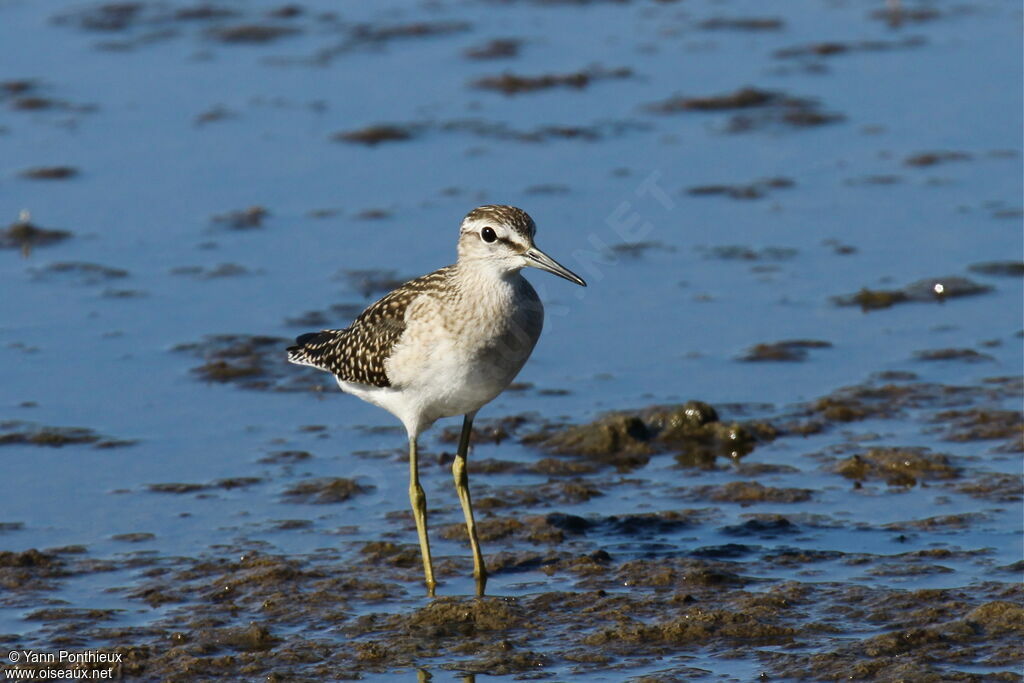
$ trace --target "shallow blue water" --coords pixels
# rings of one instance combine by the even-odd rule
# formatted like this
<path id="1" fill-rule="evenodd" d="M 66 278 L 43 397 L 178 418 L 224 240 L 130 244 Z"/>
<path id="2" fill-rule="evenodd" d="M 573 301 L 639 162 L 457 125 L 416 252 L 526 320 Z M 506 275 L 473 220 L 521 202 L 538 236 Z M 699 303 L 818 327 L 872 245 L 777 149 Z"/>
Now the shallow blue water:
<path id="1" fill-rule="evenodd" d="M 974 2 L 935 21 L 893 29 L 867 16 L 874 3 L 797 2 L 772 7 L 786 28 L 762 33 L 698 30 L 703 18 L 766 14 L 762 2 L 543 6 L 521 3 L 305 3 L 309 15 L 336 10 L 342 22 L 465 21 L 466 32 L 359 47 L 317 66 L 302 61 L 342 38 L 336 23 L 303 20 L 304 33 L 261 46 L 225 45 L 205 38 L 201 26 L 175 25 L 179 36 L 126 51 L 97 49 L 97 42 L 136 37 L 149 28 L 105 35 L 50 21 L 79 3 L 0 0 L 0 80 L 38 78 L 43 95 L 96 110 L 16 111 L 0 102 L 0 224 L 26 209 L 41 226 L 73 230 L 74 239 L 23 255 L 0 251 L 0 419 L 87 427 L 140 443 L 121 449 L 3 447 L 2 522 L 22 522 L 24 529 L 0 535 L 2 549 L 84 544 L 98 558 L 127 550 L 113 535 L 146 530 L 157 538 L 128 548 L 177 555 L 251 536 L 292 554 L 335 545 L 337 526 L 358 523 L 360 540 L 394 529 L 384 514 L 403 507 L 405 487 L 399 434 L 366 434 L 359 425 L 392 425 L 391 417 L 350 397 L 247 391 L 199 382 L 187 372 L 198 361 L 171 348 L 216 333 L 293 335 L 284 319 L 336 303 L 369 303 L 336 275 L 343 270 L 386 269 L 411 277 L 452 261 L 458 220 L 479 202 L 519 204 L 538 221 L 538 244 L 591 281 L 584 291 L 540 272 L 529 274 L 549 308 L 544 336 L 520 380 L 569 394 L 506 393 L 480 414 L 489 418 L 531 410 L 580 422 L 604 410 L 691 399 L 791 405 L 887 370 L 912 370 L 928 381 L 971 385 L 988 376 L 1021 374 L 1022 280 L 969 274 L 970 263 L 1021 258 L 1021 8 L 1012 2 Z M 815 99 L 845 121 L 804 130 L 779 125 L 737 134 L 723 132 L 731 112 L 651 114 L 645 106 L 676 94 L 712 95 L 749 85 Z M 946 513 L 923 490 L 895 497 L 883 488 L 856 497 L 829 488 L 807 511 L 847 515 L 877 531 L 815 531 L 807 546 L 885 552 L 888 522 Z M 997 289 L 977 298 L 900 306 L 867 314 L 831 304 L 831 296 L 950 275 L 968 276 Z M 480 75 L 566 73 L 595 64 L 633 69 L 632 79 L 594 81 L 588 88 L 505 96 L 468 87 Z M 598 141 L 515 142 L 438 129 L 443 122 L 468 119 L 499 122 L 518 130 L 625 120 L 634 128 Z M 279 501 L 284 484 L 308 476 L 355 476 L 377 486 L 376 494 L 324 510 Z M 671 489 L 696 482 L 652 466 L 639 474 L 648 482 L 600 500 L 603 513 L 679 508 Z M 825 57 L 821 74 L 772 55 L 776 50 L 820 41 L 898 41 L 921 36 L 923 45 Z M 1020 506 L 1014 503 L 973 533 L 972 547 L 992 547 L 996 565 L 1020 559 Z M 802 363 L 738 363 L 735 358 L 754 343 L 802 337 L 832 342 Z M 426 131 L 412 141 L 369 147 L 331 142 L 331 134 L 381 122 L 422 123 Z M 818 445 L 784 442 L 753 455 L 802 468 L 779 486 L 840 486 L 804 457 Z M 147 494 L 148 482 L 205 482 L 231 476 L 263 476 L 267 483 L 204 497 Z M 750 182 L 775 175 L 796 183 L 751 202 L 685 194 L 694 185 Z M 128 270 L 129 277 L 93 285 L 42 271 L 58 260 L 93 262 Z M 986 363 L 920 363 L 912 355 L 923 348 L 970 347 L 998 339 Z M 464 60 L 462 49 L 502 35 L 527 38 L 519 58 L 492 62 Z M 708 248 L 726 245 L 796 249 L 788 260 L 748 262 L 708 258 Z M 446 471 L 425 466 L 427 493 L 445 523 L 459 519 Z M 234 232 L 212 224 L 211 216 L 257 204 L 271 211 L 262 229 Z M 284 447 L 310 450 L 317 458 L 287 474 L 257 459 Z M 56 164 L 78 166 L 81 176 L 65 181 L 31 181 L 18 176 L 27 167 Z M 249 274 L 204 280 L 171 273 L 174 268 L 239 263 Z M 723 505 L 720 519 L 685 540 L 702 546 L 722 542 L 716 530 L 748 511 Z M 963 151 L 973 158 L 919 169 L 903 164 L 913 153 Z M 516 576 L 494 578 L 496 591 L 538 591 L 544 576 Z M 891 443 L 932 445 L 915 426 L 881 426 Z M 918 578 L 916 585 L 964 585 L 980 577 L 977 565 L 955 574 Z M 530 458 L 536 454 L 509 443 L 476 448 L 481 457 Z M 629 240 L 661 243 L 636 258 L 608 254 L 606 248 Z M 314 517 L 312 531 L 284 533 L 267 528 L 271 520 Z M 64 592 L 92 605 L 102 593 L 99 586 L 72 585 Z M 195 118 L 218 105 L 233 115 L 199 126 Z M 0 633 L 23 629 L 18 612 L 0 616 Z M 387 460 L 353 457 L 352 452 L 395 448 Z M 894 184 L 850 184 L 878 174 L 899 176 Z M 1016 457 L 988 464 L 993 470 L 1019 472 Z M 308 424 L 328 425 L 327 440 L 298 430 Z M 438 540 L 438 554 L 463 554 L 461 544 Z M 730 473 L 697 475 L 700 484 L 726 482 Z M 390 210 L 384 220 L 360 220 L 359 211 Z M 826 239 L 853 246 L 857 253 L 839 256 Z M 134 298 L 105 297 L 106 288 L 136 290 Z M 325 207 L 340 210 L 325 219 L 307 215 Z M 267 7 L 234 3 L 254 17 Z M 559 193 L 530 191 L 545 184 L 565 187 Z M 786 506 L 762 505 L 756 512 L 787 512 Z"/>

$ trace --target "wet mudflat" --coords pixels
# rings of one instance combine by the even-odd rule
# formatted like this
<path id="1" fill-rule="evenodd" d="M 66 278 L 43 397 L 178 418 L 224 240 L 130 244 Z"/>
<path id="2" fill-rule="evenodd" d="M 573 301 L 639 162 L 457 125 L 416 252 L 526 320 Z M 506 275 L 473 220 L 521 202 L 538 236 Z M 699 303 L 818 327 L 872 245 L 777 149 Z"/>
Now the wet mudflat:
<path id="1" fill-rule="evenodd" d="M 1022 574 L 1022 263 L 1020 9 L 1009 3 L 916 4 L 591 2 L 337 3 L 152 2 L 48 3 L 0 0 L 0 36 L 9 48 L 0 67 L 0 271 L 2 278 L 0 433 L 0 648 L 117 652 L 125 680 L 491 680 L 823 680 L 1018 681 L 1024 660 Z M 519 204 L 539 222 L 538 242 L 592 283 L 578 292 L 541 273 L 528 274 L 547 304 L 547 328 L 531 361 L 511 389 L 480 413 L 470 460 L 470 480 L 491 580 L 484 600 L 472 595 L 471 558 L 449 470 L 459 423 L 439 423 L 422 441 L 439 598 L 427 600 L 407 492 L 404 435 L 390 415 L 341 394 L 324 375 L 283 363 L 282 347 L 297 333 L 342 325 L 397 282 L 450 262 L 461 215 L 484 202 Z"/>

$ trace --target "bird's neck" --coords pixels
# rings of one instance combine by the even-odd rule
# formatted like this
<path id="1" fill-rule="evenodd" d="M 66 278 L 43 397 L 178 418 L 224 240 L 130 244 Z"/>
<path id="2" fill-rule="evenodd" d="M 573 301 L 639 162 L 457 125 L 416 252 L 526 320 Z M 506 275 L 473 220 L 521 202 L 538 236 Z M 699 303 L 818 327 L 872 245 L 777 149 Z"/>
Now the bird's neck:
<path id="1" fill-rule="evenodd" d="M 508 264 L 490 259 L 460 259 L 455 266 L 456 278 L 465 286 L 476 286 L 482 290 L 488 288 L 500 288 L 504 286 L 510 286 L 514 288 L 522 279 L 519 268 L 509 268 Z"/>
<path id="2" fill-rule="evenodd" d="M 535 291 L 517 269 L 500 269 L 491 264 L 480 267 L 475 263 L 460 263 L 454 269 L 452 286 L 445 295 L 450 309 L 461 313 L 455 317 L 462 322 L 453 324 L 462 326 L 456 332 L 457 336 L 476 340 L 481 347 L 490 347 L 497 344 L 517 349 L 515 356 L 524 362 L 537 339 L 542 324 L 543 308 Z"/>
<path id="3" fill-rule="evenodd" d="M 462 302 L 484 309 L 506 308 L 513 305 L 523 287 L 528 286 L 520 273 L 520 269 L 510 269 L 493 261 L 473 259 L 475 260 L 459 260 L 454 269 L 455 291 Z"/>

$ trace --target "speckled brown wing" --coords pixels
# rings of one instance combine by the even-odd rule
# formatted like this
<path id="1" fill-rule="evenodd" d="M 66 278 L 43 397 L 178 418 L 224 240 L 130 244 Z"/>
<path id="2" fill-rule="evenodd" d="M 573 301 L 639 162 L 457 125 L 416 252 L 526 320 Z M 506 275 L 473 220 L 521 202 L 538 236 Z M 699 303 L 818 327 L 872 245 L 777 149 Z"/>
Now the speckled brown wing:
<path id="1" fill-rule="evenodd" d="M 408 307 L 420 295 L 441 290 L 453 269 L 449 266 L 408 282 L 388 294 L 362 312 L 347 329 L 339 330 L 328 330 L 300 335 L 296 340 L 296 345 L 288 347 L 288 360 L 293 363 L 312 366 L 332 373 L 343 381 L 387 388 L 392 385 L 385 368 L 385 362 L 406 329 L 405 314 Z"/>

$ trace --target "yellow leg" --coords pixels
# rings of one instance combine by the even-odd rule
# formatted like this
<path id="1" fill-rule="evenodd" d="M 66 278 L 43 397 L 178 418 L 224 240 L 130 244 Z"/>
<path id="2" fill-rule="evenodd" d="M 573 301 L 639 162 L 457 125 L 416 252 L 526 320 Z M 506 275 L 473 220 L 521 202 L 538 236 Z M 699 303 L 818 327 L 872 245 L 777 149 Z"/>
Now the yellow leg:
<path id="1" fill-rule="evenodd" d="M 434 578 L 427 528 L 427 511 L 425 494 L 419 482 L 418 473 L 418 461 L 416 437 L 412 436 L 409 441 L 410 481 L 409 493 L 413 513 L 417 528 L 424 568 L 425 581 L 429 598 L 435 596 L 436 582 Z"/>
<path id="2" fill-rule="evenodd" d="M 484 595 L 487 579 L 487 573 L 482 556 L 473 514 L 471 498 L 468 483 L 468 475 L 466 467 L 466 459 L 474 415 L 470 414 L 465 416 L 457 453 L 454 460 L 452 470 L 456 488 L 464 513 L 474 561 L 474 576 L 476 583 L 476 592 L 479 597 Z"/>

